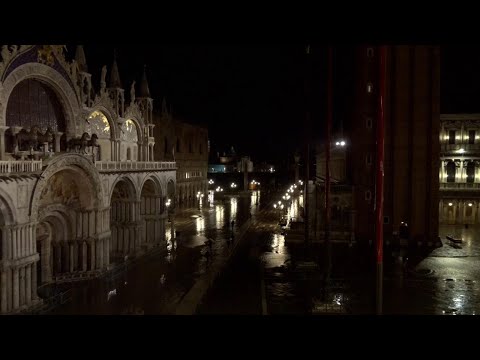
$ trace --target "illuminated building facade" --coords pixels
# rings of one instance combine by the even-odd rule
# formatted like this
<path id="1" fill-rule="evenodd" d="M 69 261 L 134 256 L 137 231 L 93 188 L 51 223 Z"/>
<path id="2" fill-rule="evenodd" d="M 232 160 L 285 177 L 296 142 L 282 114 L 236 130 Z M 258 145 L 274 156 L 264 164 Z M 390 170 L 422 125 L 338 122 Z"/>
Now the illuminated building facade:
<path id="1" fill-rule="evenodd" d="M 63 45 L 13 45 L 1 47 L 0 76 L 0 313 L 14 313 L 46 303 L 44 290 L 52 284 L 98 277 L 126 259 L 137 257 L 152 249 L 165 244 L 166 200 L 175 196 L 176 171 L 175 162 L 154 161 L 153 104 L 145 73 L 138 92 L 134 82 L 129 89 L 127 101 L 115 59 L 111 68 L 103 67 L 100 79 L 94 82 L 88 70 L 85 54 L 81 46 L 77 47 L 75 59 L 66 60 Z"/>
<path id="2" fill-rule="evenodd" d="M 480 220 L 479 208 L 480 202 L 480 114 L 442 114 L 440 118 L 440 170 L 439 175 L 440 187 L 439 218 L 440 224 L 478 224 Z"/>

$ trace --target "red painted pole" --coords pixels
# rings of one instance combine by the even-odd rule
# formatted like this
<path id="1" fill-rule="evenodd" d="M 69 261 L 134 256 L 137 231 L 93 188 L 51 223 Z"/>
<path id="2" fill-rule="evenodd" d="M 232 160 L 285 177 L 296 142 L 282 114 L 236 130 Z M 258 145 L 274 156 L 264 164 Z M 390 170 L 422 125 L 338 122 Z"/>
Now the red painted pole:
<path id="1" fill-rule="evenodd" d="M 377 147 L 376 197 L 375 209 L 376 215 L 376 252 L 377 274 L 377 298 L 376 311 L 377 315 L 382 315 L 383 299 L 383 214 L 384 186 L 384 125 L 385 121 L 384 116 L 384 112 L 386 89 L 386 46 L 380 46 L 379 73 L 379 94 L 377 132 Z"/>

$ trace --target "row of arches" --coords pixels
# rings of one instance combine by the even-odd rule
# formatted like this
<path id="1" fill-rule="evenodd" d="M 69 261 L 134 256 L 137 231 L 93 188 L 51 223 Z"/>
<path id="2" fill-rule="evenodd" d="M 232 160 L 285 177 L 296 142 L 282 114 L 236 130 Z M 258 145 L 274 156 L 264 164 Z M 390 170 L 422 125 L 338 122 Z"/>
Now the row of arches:
<path id="1" fill-rule="evenodd" d="M 177 186 L 178 189 L 177 194 L 177 203 L 181 206 L 188 206 L 194 204 L 197 200 L 197 193 L 200 192 L 204 194 L 204 199 L 205 201 L 208 194 L 208 186 L 205 180 L 197 181 L 186 183 L 178 183 Z"/>
<path id="2" fill-rule="evenodd" d="M 480 224 L 480 213 L 479 209 L 480 203 L 477 199 L 441 199 L 439 203 L 439 223 L 442 224 L 454 225 L 475 224 Z"/>
<path id="3" fill-rule="evenodd" d="M 175 184 L 173 178 L 164 187 L 157 176 L 150 175 L 145 179 L 140 187 L 135 187 L 134 182 L 127 176 L 120 176 L 113 185 L 107 206 L 103 206 L 101 190 L 93 185 L 100 179 L 93 180 L 81 166 L 65 165 L 60 170 L 50 174 L 45 170 L 45 178 L 38 183 L 32 207 L 32 211 L 38 214 L 32 223 L 18 225 L 12 204 L 7 195 L 0 190 L 0 260 L 15 259 L 20 266 L 9 269 L 0 269 L 0 312 L 10 312 L 31 304 L 38 296 L 38 290 L 53 282 L 69 281 L 73 278 L 93 277 L 104 271 L 109 264 L 124 261 L 127 257 L 136 256 L 149 249 L 164 244 L 165 237 L 166 199 L 175 197 Z"/>

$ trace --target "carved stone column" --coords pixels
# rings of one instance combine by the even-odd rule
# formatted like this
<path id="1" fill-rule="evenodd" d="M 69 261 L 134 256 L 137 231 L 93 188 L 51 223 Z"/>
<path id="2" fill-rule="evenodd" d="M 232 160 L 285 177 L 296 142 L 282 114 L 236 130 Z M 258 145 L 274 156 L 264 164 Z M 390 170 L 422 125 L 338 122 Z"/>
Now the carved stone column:
<path id="1" fill-rule="evenodd" d="M 5 133 L 9 128 L 10 127 L 4 126 L 0 126 L 0 160 L 5 160 Z"/>
<path id="2" fill-rule="evenodd" d="M 4 271 L 0 270 L 0 313 L 6 313 L 7 311 L 7 275 L 6 271 Z"/>
<path id="3" fill-rule="evenodd" d="M 55 145 L 54 149 L 55 153 L 59 153 L 61 150 L 61 142 L 60 144 L 61 137 L 63 134 L 63 132 L 56 132 L 55 135 Z"/>
<path id="4" fill-rule="evenodd" d="M 12 269 L 13 273 L 13 309 L 15 309 L 15 310 L 19 308 L 19 270 L 18 268 L 14 268 Z"/>
<path id="5" fill-rule="evenodd" d="M 25 302 L 27 306 L 31 304 L 32 296 L 32 290 L 31 269 L 34 265 L 30 264 L 25 267 Z"/>

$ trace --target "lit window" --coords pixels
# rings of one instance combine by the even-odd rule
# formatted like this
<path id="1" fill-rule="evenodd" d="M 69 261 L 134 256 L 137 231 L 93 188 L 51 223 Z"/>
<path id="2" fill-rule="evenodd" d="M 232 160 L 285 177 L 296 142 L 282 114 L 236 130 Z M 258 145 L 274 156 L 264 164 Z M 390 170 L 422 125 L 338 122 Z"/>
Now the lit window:
<path id="1" fill-rule="evenodd" d="M 373 91 L 373 84 L 369 82 L 368 84 L 367 82 L 367 91 L 368 93 L 372 93 Z"/>
<path id="2" fill-rule="evenodd" d="M 374 52 L 373 48 L 367 48 L 367 56 L 368 58 L 372 58 L 374 56 Z"/>

